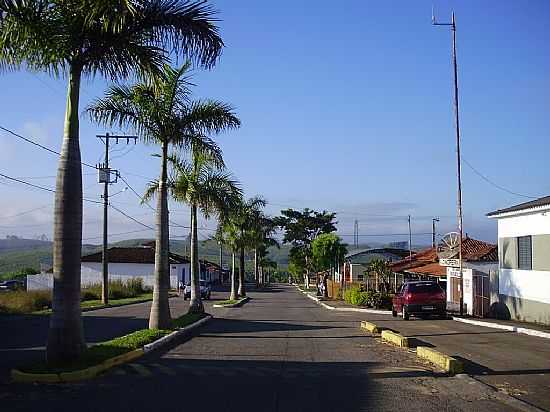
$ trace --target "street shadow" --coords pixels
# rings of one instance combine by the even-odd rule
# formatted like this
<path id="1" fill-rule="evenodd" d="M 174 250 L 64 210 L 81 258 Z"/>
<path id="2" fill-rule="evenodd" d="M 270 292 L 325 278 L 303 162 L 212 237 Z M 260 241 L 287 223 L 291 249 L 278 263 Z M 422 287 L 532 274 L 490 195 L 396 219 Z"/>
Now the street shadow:
<path id="1" fill-rule="evenodd" d="M 25 386 L 11 386 L 10 392 L 32 393 L 28 396 L 7 396 L 2 399 L 2 406 L 9 410 L 39 410 L 54 401 L 59 411 L 84 411 L 105 410 L 106 403 L 109 410 L 126 411 L 145 411 L 208 410 L 229 412 L 330 411 L 387 410 L 393 403 L 379 379 L 398 379 L 420 377 L 433 375 L 430 371 L 386 368 L 375 362 L 285 362 L 269 360 L 226 360 L 163 358 L 147 355 L 138 361 L 139 368 L 123 365 L 85 384 L 75 384 L 40 386 L 29 388 Z M 120 395 L 128 392 L 131 386 L 131 395 Z M 142 375 L 143 371 L 148 372 L 147 376 Z"/>

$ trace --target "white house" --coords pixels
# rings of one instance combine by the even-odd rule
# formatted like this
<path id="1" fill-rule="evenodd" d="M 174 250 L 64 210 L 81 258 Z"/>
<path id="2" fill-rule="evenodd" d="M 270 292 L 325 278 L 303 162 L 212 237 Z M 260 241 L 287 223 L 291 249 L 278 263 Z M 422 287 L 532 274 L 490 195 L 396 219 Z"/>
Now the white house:
<path id="1" fill-rule="evenodd" d="M 133 278 L 142 278 L 144 286 L 153 287 L 154 281 L 155 253 L 154 247 L 148 246 L 141 246 L 137 247 L 114 247 L 108 249 L 109 271 L 109 279 L 126 281 Z M 102 282 L 102 252 L 81 257 L 81 285 L 85 286 Z M 170 252 L 169 256 L 170 268 L 170 288 L 177 288 L 178 283 L 183 280 L 186 284 L 190 279 L 190 263 L 187 258 Z M 53 276 L 50 272 L 26 277 L 28 290 L 53 289 Z"/>
<path id="2" fill-rule="evenodd" d="M 499 294 L 499 315 L 519 320 L 550 324 L 550 195 L 539 199 L 489 213 L 487 217 L 497 219 L 498 225 L 499 272 L 498 282 Z"/>

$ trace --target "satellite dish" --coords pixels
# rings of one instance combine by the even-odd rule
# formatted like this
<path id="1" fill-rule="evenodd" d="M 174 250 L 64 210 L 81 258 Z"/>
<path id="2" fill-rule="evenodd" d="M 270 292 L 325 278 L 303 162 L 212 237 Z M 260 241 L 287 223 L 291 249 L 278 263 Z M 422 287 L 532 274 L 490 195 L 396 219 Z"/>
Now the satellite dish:
<path id="1" fill-rule="evenodd" d="M 441 240 L 436 249 L 437 255 L 440 259 L 449 259 L 456 258 L 459 253 L 460 241 L 460 237 L 459 233 L 455 232 L 450 232 L 443 236 Z"/>

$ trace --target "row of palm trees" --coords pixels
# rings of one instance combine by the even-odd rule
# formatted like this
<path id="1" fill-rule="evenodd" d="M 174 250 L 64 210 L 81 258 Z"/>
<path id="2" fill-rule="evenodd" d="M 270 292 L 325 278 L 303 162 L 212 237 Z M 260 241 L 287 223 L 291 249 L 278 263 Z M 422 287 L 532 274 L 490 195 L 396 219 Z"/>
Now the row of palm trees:
<path id="1" fill-rule="evenodd" d="M 215 66 L 224 46 L 217 24 L 216 12 L 206 0 L 0 0 L 0 70 L 28 70 L 46 72 L 55 77 L 65 78 L 68 84 L 64 130 L 56 182 L 54 218 L 53 267 L 54 275 L 53 304 L 47 346 L 48 363 L 66 363 L 78 358 L 86 347 L 81 319 L 80 300 L 80 260 L 82 241 L 82 172 L 79 138 L 80 92 L 82 79 L 99 75 L 114 83 L 103 97 L 93 102 L 86 110 L 91 119 L 101 125 L 131 130 L 145 141 L 160 146 L 160 175 L 145 197 L 156 196 L 156 238 L 154 291 L 149 328 L 165 328 L 170 326 L 169 290 L 169 232 L 168 195 L 190 204 L 193 247 L 191 253 L 193 282 L 191 311 L 203 310 L 198 289 L 197 222 L 199 212 L 208 218 L 214 213 L 219 218 L 221 230 L 234 251 L 239 251 L 243 261 L 244 250 L 250 243 L 248 225 L 250 216 L 260 217 L 263 200 L 241 201 L 241 188 L 224 167 L 221 151 L 211 137 L 225 130 L 239 128 L 240 122 L 231 106 L 214 100 L 195 100 L 191 99 L 189 72 L 192 66 L 209 69 Z M 244 295 L 244 265 L 240 265 L 239 294 Z M 170 67 L 171 58 L 188 61 L 179 68 Z M 118 83 L 128 79 L 139 79 L 133 86 Z"/>

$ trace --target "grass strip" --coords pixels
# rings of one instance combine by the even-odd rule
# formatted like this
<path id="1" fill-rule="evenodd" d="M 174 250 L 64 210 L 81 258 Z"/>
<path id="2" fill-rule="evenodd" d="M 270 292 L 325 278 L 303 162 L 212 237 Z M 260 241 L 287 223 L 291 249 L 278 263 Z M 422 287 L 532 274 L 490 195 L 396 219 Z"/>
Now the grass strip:
<path id="1" fill-rule="evenodd" d="M 233 300 L 229 299 L 224 301 L 216 302 L 217 305 L 230 305 L 235 304 L 239 302 L 239 300 Z"/>
<path id="2" fill-rule="evenodd" d="M 48 365 L 45 361 L 25 368 L 19 369 L 23 372 L 45 374 L 70 372 L 85 369 L 89 367 L 97 365 L 111 358 L 136 350 L 169 334 L 175 330 L 189 325 L 207 316 L 205 313 L 187 313 L 173 320 L 171 329 L 164 330 L 152 329 L 147 329 L 139 330 L 124 336 L 118 337 L 108 341 L 99 343 L 86 349 L 78 360 L 64 365 Z"/>

